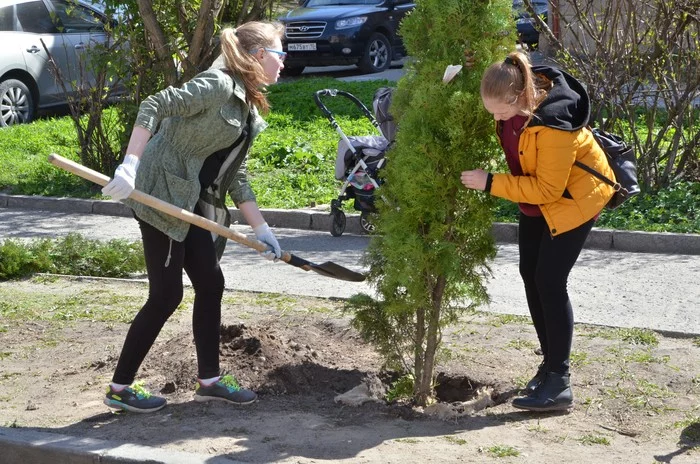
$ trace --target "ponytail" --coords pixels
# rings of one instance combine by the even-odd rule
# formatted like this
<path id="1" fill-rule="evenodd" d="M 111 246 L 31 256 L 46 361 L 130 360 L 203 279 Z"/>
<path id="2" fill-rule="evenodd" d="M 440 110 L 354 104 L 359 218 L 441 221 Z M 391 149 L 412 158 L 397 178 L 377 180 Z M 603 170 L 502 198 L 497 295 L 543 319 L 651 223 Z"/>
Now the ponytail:
<path id="1" fill-rule="evenodd" d="M 516 104 L 527 114 L 532 117 L 536 108 L 544 99 L 553 83 L 533 74 L 529 58 L 523 53 L 515 51 L 509 54 L 504 61 L 493 64 L 486 70 L 482 78 L 480 91 L 483 99 L 497 100 L 509 104 Z"/>

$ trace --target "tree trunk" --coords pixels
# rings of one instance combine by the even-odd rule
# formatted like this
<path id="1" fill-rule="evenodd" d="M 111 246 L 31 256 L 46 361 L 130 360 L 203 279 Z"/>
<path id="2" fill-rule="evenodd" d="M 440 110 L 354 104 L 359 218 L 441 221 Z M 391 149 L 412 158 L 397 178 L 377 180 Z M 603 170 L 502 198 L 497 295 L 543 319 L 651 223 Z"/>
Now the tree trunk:
<path id="1" fill-rule="evenodd" d="M 416 310 L 416 328 L 414 340 L 414 398 L 418 404 L 421 404 L 422 380 L 424 374 L 423 369 L 424 365 L 423 361 L 424 357 L 424 350 L 423 350 L 425 335 L 425 308 L 421 307 Z M 422 402 L 425 403 L 425 398 Z"/>
<path id="2" fill-rule="evenodd" d="M 158 60 L 158 66 L 162 69 L 166 85 L 176 85 L 178 80 L 177 71 L 175 63 L 172 59 L 171 52 L 164 34 L 157 20 L 151 0 L 137 0 L 139 11 L 152 49 L 155 53 Z"/>

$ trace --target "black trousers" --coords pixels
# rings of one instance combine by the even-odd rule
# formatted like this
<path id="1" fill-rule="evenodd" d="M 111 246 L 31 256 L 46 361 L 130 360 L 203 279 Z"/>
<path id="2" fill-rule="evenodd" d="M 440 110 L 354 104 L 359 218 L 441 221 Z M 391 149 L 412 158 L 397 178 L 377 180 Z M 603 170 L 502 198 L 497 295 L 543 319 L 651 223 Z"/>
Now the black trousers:
<path id="1" fill-rule="evenodd" d="M 192 224 L 184 242 L 176 242 L 163 233 L 139 219 L 149 283 L 148 299 L 133 321 L 127 335 L 112 381 L 121 384 L 130 384 L 134 381 L 137 371 L 165 323 L 183 299 L 183 268 L 192 282 L 195 295 L 192 319 L 194 339 L 197 353 L 199 378 L 211 378 L 219 375 L 219 349 L 221 314 L 221 304 L 224 288 L 224 277 L 218 261 L 211 233 Z"/>
<path id="2" fill-rule="evenodd" d="M 593 226 L 595 220 L 593 219 L 568 232 L 552 237 L 544 217 L 530 217 L 521 213 L 519 223 L 520 274 L 524 282 L 527 301 L 530 313 L 540 344 L 548 370 L 562 374 L 568 374 L 574 322 L 572 306 L 568 295 L 567 286 L 569 274 L 574 265 Z"/>

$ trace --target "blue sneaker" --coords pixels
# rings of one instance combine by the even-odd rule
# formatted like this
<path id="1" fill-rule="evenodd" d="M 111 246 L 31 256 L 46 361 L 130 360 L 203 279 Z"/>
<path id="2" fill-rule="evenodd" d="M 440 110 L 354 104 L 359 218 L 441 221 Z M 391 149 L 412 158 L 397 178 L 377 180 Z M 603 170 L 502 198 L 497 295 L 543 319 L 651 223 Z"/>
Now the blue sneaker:
<path id="1" fill-rule="evenodd" d="M 106 396 L 104 402 L 108 407 L 139 413 L 148 413 L 157 411 L 163 408 L 167 402 L 165 398 L 154 396 L 147 390 L 143 386 L 143 382 L 135 382 L 130 386 L 120 391 L 113 390 L 111 386 L 108 386 Z"/>
<path id="2" fill-rule="evenodd" d="M 198 381 L 196 385 L 194 399 L 199 402 L 214 401 L 225 401 L 234 404 L 241 405 L 253 403 L 257 400 L 257 395 L 253 391 L 242 388 L 235 378 L 231 375 L 224 375 L 216 382 L 208 386 L 204 386 Z"/>

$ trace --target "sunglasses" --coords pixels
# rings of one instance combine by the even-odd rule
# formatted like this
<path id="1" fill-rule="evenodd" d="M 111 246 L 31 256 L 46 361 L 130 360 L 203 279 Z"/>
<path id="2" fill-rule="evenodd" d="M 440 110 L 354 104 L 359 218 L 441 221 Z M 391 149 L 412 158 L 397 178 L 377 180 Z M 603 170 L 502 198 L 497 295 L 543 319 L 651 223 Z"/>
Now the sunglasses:
<path id="1" fill-rule="evenodd" d="M 280 61 L 284 61 L 287 55 L 287 53 L 283 51 L 269 48 L 263 48 L 263 50 L 276 54 L 279 56 Z M 251 50 L 250 53 L 253 54 L 257 53 L 258 48 L 254 50 Z"/>

